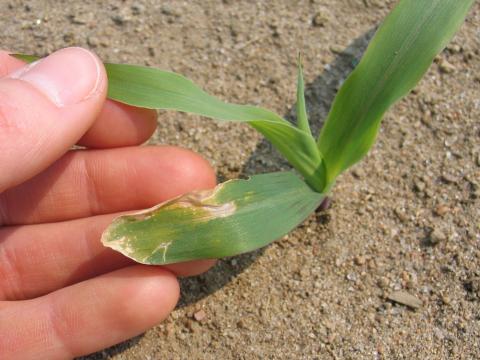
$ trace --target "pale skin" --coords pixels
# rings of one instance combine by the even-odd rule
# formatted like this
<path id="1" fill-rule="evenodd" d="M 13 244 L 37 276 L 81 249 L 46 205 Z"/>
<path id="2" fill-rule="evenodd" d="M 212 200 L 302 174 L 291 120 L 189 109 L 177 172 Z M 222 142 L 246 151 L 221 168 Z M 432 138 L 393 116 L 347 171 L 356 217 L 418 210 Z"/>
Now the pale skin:
<path id="1" fill-rule="evenodd" d="M 84 49 L 68 48 L 55 53 L 27 70 L 24 63 L 0 50 L 0 359 L 66 359 L 98 351 L 139 334 L 165 319 L 175 306 L 179 297 L 178 276 L 196 275 L 207 270 L 214 261 L 201 261 L 160 267 L 139 265 L 110 249 L 104 248 L 100 242 L 101 233 L 112 219 L 121 212 L 145 208 L 194 189 L 207 189 L 215 186 L 215 175 L 209 164 L 198 155 L 187 150 L 171 146 L 140 147 L 156 129 L 156 115 L 153 111 L 126 106 L 106 99 L 107 80 L 103 66 L 97 57 Z M 87 150 L 69 150 L 75 144 L 85 146 Z"/>

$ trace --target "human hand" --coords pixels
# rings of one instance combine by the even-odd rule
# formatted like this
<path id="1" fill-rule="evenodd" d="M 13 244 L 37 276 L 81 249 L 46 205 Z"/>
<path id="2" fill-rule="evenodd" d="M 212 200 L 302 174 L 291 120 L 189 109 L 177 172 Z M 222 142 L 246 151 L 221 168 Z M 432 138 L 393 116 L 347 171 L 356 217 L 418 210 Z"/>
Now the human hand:
<path id="1" fill-rule="evenodd" d="M 91 52 L 78 48 L 68 48 L 57 52 L 33 65 L 26 66 L 20 61 L 0 51 L 0 359 L 62 359 L 91 353 L 137 335 L 161 321 L 172 311 L 179 297 L 179 286 L 175 275 L 192 275 L 205 271 L 213 264 L 210 260 L 160 267 L 139 265 L 100 244 L 100 234 L 118 212 L 145 208 L 190 190 L 214 187 L 215 175 L 205 160 L 190 151 L 173 147 L 136 147 L 150 137 L 156 126 L 156 112 L 127 106 L 106 99 L 107 78 L 102 64 Z M 75 144 L 86 146 L 87 150 L 69 150 Z"/>

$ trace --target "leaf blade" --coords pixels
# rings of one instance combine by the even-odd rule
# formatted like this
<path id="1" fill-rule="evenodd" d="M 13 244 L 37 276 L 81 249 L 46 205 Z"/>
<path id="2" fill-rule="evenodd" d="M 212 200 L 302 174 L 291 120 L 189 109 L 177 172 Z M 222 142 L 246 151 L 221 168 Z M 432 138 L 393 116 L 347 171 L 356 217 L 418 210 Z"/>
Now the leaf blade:
<path id="1" fill-rule="evenodd" d="M 234 180 L 221 184 L 213 191 L 191 193 L 167 202 L 145 212 L 119 217 L 107 228 L 102 236 L 102 243 L 141 263 L 150 264 L 163 264 L 200 259 L 216 258 L 236 255 L 262 247 L 293 229 L 309 215 L 321 202 L 324 196 L 314 191 L 290 171 L 252 176 L 249 180 Z"/>
<path id="2" fill-rule="evenodd" d="M 302 65 L 300 55 L 298 60 L 297 89 L 297 99 L 296 108 L 297 120 L 298 128 L 310 134 L 311 134 L 311 131 L 309 123 L 305 100 L 304 89 L 304 81 Z"/>
<path id="3" fill-rule="evenodd" d="M 372 40 L 360 63 L 343 84 L 334 102 L 318 140 L 318 145 L 327 169 L 327 186 L 343 171 L 363 157 L 373 144 L 383 115 L 390 106 L 408 93 L 422 77 L 436 56 L 445 46 L 454 33 L 458 30 L 474 0 L 434 0 L 430 1 L 402 0 L 387 17 Z"/>
<path id="4" fill-rule="evenodd" d="M 132 65 L 114 64 L 105 64 L 109 80 L 109 91 L 108 96 L 112 99 L 136 106 L 160 109 L 168 109 L 191 113 L 221 120 L 247 122 L 266 137 L 289 162 L 294 167 L 303 175 L 310 186 L 319 191 L 324 187 L 318 174 L 322 160 L 314 138 L 310 133 L 297 128 L 276 114 L 268 110 L 253 106 L 232 104 L 224 102 L 215 97 L 208 94 L 188 79 L 178 74 L 157 69 Z"/>

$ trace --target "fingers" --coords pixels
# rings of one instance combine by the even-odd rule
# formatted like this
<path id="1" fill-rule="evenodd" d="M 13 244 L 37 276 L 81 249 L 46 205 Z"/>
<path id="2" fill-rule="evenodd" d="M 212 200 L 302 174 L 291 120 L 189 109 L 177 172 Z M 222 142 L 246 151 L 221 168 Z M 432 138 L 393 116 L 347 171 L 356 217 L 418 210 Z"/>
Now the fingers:
<path id="1" fill-rule="evenodd" d="M 173 197 L 192 190 L 210 188 L 215 185 L 215 175 L 209 164 L 197 154 L 181 148 L 164 146 L 160 147 L 138 147 L 101 150 L 74 151 L 67 154 L 41 174 L 18 186 L 0 194 L 0 224 L 26 224 L 58 221 L 149 207 Z"/>
<path id="2" fill-rule="evenodd" d="M 15 227 L 8 227 L 0 228 L 0 300 L 17 300 L 33 298 L 72 284 L 133 264 L 134 262 L 117 252 L 103 246 L 100 241 L 101 234 L 116 215 L 112 214 L 64 222 Z M 215 263 L 211 260 L 168 265 L 164 267 L 181 276 L 195 275 L 205 271 Z"/>
<path id="3" fill-rule="evenodd" d="M 119 103 L 112 100 L 107 100 L 104 105 L 97 119 L 86 133 L 78 142 L 79 145 L 85 146 L 91 148 L 109 148 L 138 145 L 147 141 L 153 134 L 157 126 L 157 113 L 153 110 L 134 107 Z"/>
<path id="4" fill-rule="evenodd" d="M 154 110 L 138 108 L 119 103 L 112 100 L 107 100 L 104 105 L 100 113 L 90 128 L 82 137 L 78 142 L 78 145 L 94 148 L 107 148 L 138 145 L 143 143 L 149 139 L 155 130 L 157 123 L 156 121 L 157 115 Z M 25 62 L 10 56 L 8 52 L 0 50 L 0 77 L 6 76 L 16 70 L 25 66 Z"/>
<path id="5" fill-rule="evenodd" d="M 14 303 L 2 302 L 0 308 L 0 359 L 63 359 L 88 354 L 115 344 L 139 334 L 165 319 L 175 306 L 179 296 L 179 284 L 173 275 L 161 268 L 137 265 L 126 268 L 62 289 L 38 299 Z"/>
<path id="6" fill-rule="evenodd" d="M 54 53 L 46 58 L 19 69 L 0 79 L 0 162 L 2 169 L 0 176 L 0 192 L 22 182 L 43 170 L 60 157 L 90 128 L 101 109 L 106 96 L 107 79 L 103 65 L 95 55 L 81 48 L 67 48 Z"/>

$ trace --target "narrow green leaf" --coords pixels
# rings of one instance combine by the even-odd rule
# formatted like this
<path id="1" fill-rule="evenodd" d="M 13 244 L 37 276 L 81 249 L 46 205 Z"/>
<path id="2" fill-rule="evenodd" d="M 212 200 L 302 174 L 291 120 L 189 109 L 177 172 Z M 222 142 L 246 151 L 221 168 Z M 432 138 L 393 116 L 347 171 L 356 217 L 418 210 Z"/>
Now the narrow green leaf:
<path id="1" fill-rule="evenodd" d="M 140 263 L 149 264 L 163 264 L 200 259 L 217 258 L 236 255 L 262 247 L 292 230 L 300 223 L 321 203 L 323 196 L 313 190 L 291 172 L 280 172 L 253 176 L 247 180 L 231 180 L 219 185 L 212 190 L 193 192 L 166 202 L 146 211 L 119 217 L 103 232 L 102 241 L 104 245 L 118 251 Z"/>
<path id="2" fill-rule="evenodd" d="M 362 60 L 345 82 L 338 93 L 319 138 L 318 145 L 327 169 L 327 184 L 331 184 L 338 174 L 362 158 L 373 144 L 382 116 L 388 108 L 412 89 L 426 71 L 436 55 L 444 48 L 449 40 L 459 28 L 474 0 L 401 0 L 393 11 L 389 14 L 371 42 Z"/>
<path id="3" fill-rule="evenodd" d="M 169 109 L 192 113 L 221 120 L 247 122 L 265 136 L 305 178 L 310 185 L 319 192 L 324 187 L 317 175 L 321 166 L 321 157 L 313 137 L 308 133 L 297 128 L 273 112 L 262 108 L 245 105 L 228 104 L 208 94 L 188 79 L 178 74 L 153 68 L 129 65 L 115 64 L 105 64 L 109 80 L 109 98 L 136 106 L 160 109 Z"/>
<path id="4" fill-rule="evenodd" d="M 10 54 L 10 56 L 17 58 L 26 62 L 29 63 L 33 62 L 39 59 L 39 57 L 38 56 L 23 54 Z"/>
<path id="5" fill-rule="evenodd" d="M 311 135 L 311 131 L 307 114 L 305 101 L 304 90 L 304 83 L 303 72 L 302 67 L 301 58 L 299 55 L 298 62 L 297 89 L 297 101 L 296 106 L 297 122 L 298 128 Z"/>

